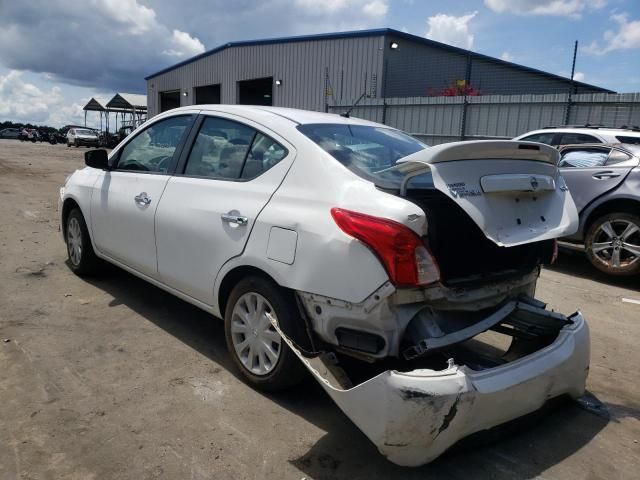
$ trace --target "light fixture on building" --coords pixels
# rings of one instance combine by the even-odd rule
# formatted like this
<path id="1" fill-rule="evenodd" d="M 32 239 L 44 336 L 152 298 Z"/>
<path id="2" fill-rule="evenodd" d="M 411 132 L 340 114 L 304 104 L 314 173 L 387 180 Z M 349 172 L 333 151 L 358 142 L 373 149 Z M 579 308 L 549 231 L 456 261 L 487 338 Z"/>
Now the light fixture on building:
<path id="1" fill-rule="evenodd" d="M 184 91 L 183 94 L 184 97 L 187 97 L 188 96 L 188 92 L 186 91 Z"/>
<path id="2" fill-rule="evenodd" d="M 390 48 L 393 50 L 397 50 L 399 48 L 399 44 L 396 42 L 391 42 L 390 44 Z"/>
<path id="3" fill-rule="evenodd" d="M 284 82 L 280 79 L 278 79 L 275 81 L 275 85 L 277 86 L 281 86 L 283 83 Z"/>

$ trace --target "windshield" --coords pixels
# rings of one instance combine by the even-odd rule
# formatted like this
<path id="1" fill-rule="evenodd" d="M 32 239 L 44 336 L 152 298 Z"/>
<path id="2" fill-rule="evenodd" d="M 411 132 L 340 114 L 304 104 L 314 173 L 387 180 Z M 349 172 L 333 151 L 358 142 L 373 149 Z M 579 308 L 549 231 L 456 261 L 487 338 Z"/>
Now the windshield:
<path id="1" fill-rule="evenodd" d="M 398 188 L 405 174 L 397 172 L 384 172 L 384 170 L 394 166 L 398 160 L 428 147 L 421 142 L 408 135 L 393 129 L 383 127 L 339 124 L 308 124 L 299 126 L 298 130 L 312 140 L 341 163 L 358 175 L 384 188 Z M 411 185 L 423 184 L 432 185 L 430 173 L 413 178 Z"/>
<path id="2" fill-rule="evenodd" d="M 87 129 L 76 129 L 75 131 L 77 135 L 94 136 L 95 134 L 96 133 L 92 131 Z"/>

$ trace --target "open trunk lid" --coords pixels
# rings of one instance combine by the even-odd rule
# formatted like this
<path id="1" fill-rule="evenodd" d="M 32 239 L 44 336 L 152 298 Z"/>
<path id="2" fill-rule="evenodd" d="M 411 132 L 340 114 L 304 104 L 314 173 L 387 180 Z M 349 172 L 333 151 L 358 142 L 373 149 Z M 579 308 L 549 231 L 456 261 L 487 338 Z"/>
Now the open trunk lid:
<path id="1" fill-rule="evenodd" d="M 559 155 L 556 149 L 539 143 L 510 141 L 468 141 L 440 145 L 417 152 L 401 159 L 390 169 L 404 174 L 400 194 L 405 196 L 410 181 L 413 177 L 428 172 L 432 172 L 434 187 L 461 207 L 479 227 L 488 238 L 500 246 L 512 246 L 570 235 L 578 229 L 578 212 L 557 166 Z"/>

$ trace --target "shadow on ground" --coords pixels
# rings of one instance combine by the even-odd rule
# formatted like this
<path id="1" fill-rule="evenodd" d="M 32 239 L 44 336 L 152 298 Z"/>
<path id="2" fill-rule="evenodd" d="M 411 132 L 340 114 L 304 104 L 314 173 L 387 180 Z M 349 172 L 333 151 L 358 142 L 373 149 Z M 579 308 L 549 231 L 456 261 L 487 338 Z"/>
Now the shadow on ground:
<path id="1" fill-rule="evenodd" d="M 550 411 L 534 415 L 500 429 L 474 435 L 431 464 L 417 468 L 402 468 L 388 462 L 336 406 L 313 379 L 309 378 L 303 386 L 284 394 L 268 395 L 274 402 L 315 425 L 327 433 L 301 457 L 288 460 L 309 478 L 320 479 L 464 478 L 521 479 L 533 478 L 582 448 L 607 424 L 608 420 L 581 409 L 573 402 L 556 406 Z M 177 339 L 231 372 L 241 381 L 239 375 L 226 353 L 223 324 L 197 308 L 119 269 L 109 268 L 108 272 L 98 278 L 89 279 L 90 283 L 114 296 L 111 305 L 124 304 Z"/>
<path id="2" fill-rule="evenodd" d="M 608 275 L 600 271 L 593 267 L 586 257 L 584 253 L 561 248 L 557 262 L 551 266 L 546 266 L 545 268 L 556 272 L 595 281 L 616 287 L 625 288 L 640 291 L 640 275 L 619 277 Z"/>

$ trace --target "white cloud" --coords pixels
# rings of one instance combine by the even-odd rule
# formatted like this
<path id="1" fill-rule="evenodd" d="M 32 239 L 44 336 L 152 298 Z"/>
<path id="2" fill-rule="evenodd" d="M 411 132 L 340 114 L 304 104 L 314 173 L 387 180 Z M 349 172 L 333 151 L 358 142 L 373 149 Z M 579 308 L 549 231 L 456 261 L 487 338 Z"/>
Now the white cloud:
<path id="1" fill-rule="evenodd" d="M 205 48 L 201 41 L 197 38 L 190 36 L 188 33 L 177 30 L 173 30 L 172 39 L 172 47 L 163 51 L 162 53 L 169 56 L 182 57 L 190 57 L 204 52 Z"/>
<path id="2" fill-rule="evenodd" d="M 126 26 L 129 34 L 136 35 L 140 35 L 158 26 L 157 25 L 155 11 L 151 8 L 138 4 L 137 0 L 92 0 L 91 3 L 101 14 L 114 21 Z"/>
<path id="3" fill-rule="evenodd" d="M 52 87 L 49 91 L 45 91 L 30 83 L 23 81 L 22 76 L 22 72 L 11 70 L 5 76 L 0 75 L 0 117 L 7 119 L 37 123 L 43 123 L 48 120 L 50 108 L 60 106 L 63 100 L 59 87 Z"/>
<path id="4" fill-rule="evenodd" d="M 329 15 L 347 11 L 351 9 L 356 9 L 369 17 L 376 18 L 385 16 L 388 10 L 388 0 L 294 0 L 294 5 L 309 14 L 318 15 Z"/>
<path id="5" fill-rule="evenodd" d="M 378 0 L 374 0 L 368 3 L 363 6 L 363 13 L 371 17 L 384 17 L 388 10 L 388 6 L 386 1 Z"/>
<path id="6" fill-rule="evenodd" d="M 514 60 L 514 59 L 513 55 L 509 52 L 508 51 L 504 51 L 500 56 L 501 59 L 508 62 L 513 62 Z"/>
<path id="7" fill-rule="evenodd" d="M 635 20 L 629 21 L 627 13 L 615 14 L 609 17 L 618 24 L 618 31 L 609 30 L 605 32 L 603 36 L 604 40 L 604 45 L 600 45 L 600 43 L 595 41 L 591 44 L 583 49 L 584 52 L 593 54 L 600 55 L 616 50 L 635 49 L 640 48 L 640 20 Z"/>
<path id="8" fill-rule="evenodd" d="M 474 37 L 469 28 L 469 22 L 476 16 L 478 11 L 458 17 L 444 14 L 438 14 L 427 19 L 428 29 L 425 36 L 430 39 L 463 48 L 470 49 L 473 45 Z"/>
<path id="9" fill-rule="evenodd" d="M 586 9 L 596 10 L 603 8 L 606 4 L 606 0 L 484 0 L 485 5 L 490 9 L 498 13 L 511 13 L 521 15 L 537 15 L 564 16 L 572 18 L 579 18 Z"/>
<path id="10" fill-rule="evenodd" d="M 585 80 L 585 74 L 582 72 L 580 72 L 576 71 L 575 73 L 574 71 L 574 75 L 573 79 L 576 81 L 580 82 L 584 82 Z"/>

